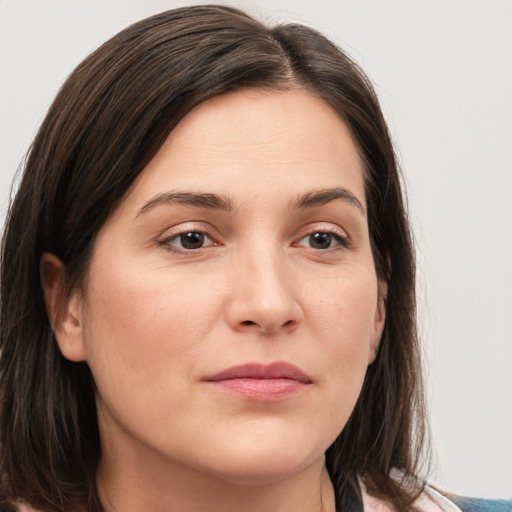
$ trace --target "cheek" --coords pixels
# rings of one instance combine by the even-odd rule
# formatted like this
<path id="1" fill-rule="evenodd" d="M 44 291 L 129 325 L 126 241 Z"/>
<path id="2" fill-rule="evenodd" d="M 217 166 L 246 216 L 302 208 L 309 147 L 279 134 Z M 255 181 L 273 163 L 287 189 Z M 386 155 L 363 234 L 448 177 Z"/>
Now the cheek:
<path id="1" fill-rule="evenodd" d="M 360 271 L 348 272 L 323 282 L 324 286 L 309 286 L 303 296 L 307 299 L 304 309 L 318 333 L 321 341 L 331 347 L 331 349 L 345 352 L 348 357 L 353 353 L 354 357 L 368 349 L 373 329 L 377 304 L 377 281 L 374 272 L 364 269 Z"/>
<path id="2" fill-rule="evenodd" d="M 109 391 L 113 382 L 124 384 L 129 394 L 138 389 L 150 392 L 156 387 L 165 386 L 168 381 L 190 376 L 192 355 L 195 351 L 199 350 L 219 313 L 219 308 L 215 294 L 209 294 L 194 286 L 187 286 L 188 281 L 186 276 L 179 277 L 168 272 L 142 272 L 127 268 L 117 268 L 113 265 L 107 266 L 105 260 L 101 272 L 91 272 L 84 313 L 85 339 L 88 363 L 91 368 L 99 390 Z M 119 385 L 116 389 L 120 394 L 124 389 Z"/>
<path id="3" fill-rule="evenodd" d="M 329 286 L 320 291 L 317 287 L 312 287 L 307 295 L 309 304 L 303 309 L 309 312 L 308 329 L 311 329 L 310 337 L 318 340 L 318 366 L 324 369 L 319 383 L 329 395 L 332 403 L 338 404 L 342 403 L 343 407 L 331 407 L 332 414 L 337 418 L 334 423 L 345 424 L 357 400 L 367 369 L 377 301 L 377 282 L 372 272 L 361 272 L 348 275 L 343 279 L 338 279 Z"/>

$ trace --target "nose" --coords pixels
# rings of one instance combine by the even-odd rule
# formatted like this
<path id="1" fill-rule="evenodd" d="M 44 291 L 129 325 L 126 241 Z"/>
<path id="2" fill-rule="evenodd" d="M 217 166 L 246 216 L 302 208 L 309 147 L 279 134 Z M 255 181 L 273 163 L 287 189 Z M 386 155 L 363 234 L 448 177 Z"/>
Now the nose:
<path id="1" fill-rule="evenodd" d="M 292 332 L 301 324 L 303 313 L 299 300 L 297 283 L 283 255 L 277 255 L 269 251 L 260 250 L 244 257 L 240 257 L 232 271 L 230 290 L 230 295 L 226 305 L 226 318 L 229 325 L 235 330 L 241 332 L 255 332 L 260 334 L 269 335 Z"/>

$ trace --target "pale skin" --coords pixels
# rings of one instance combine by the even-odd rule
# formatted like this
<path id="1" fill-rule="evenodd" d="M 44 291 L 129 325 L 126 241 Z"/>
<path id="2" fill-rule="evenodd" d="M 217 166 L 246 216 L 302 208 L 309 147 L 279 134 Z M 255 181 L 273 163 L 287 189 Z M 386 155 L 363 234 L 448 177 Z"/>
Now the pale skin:
<path id="1" fill-rule="evenodd" d="M 97 402 L 102 450 L 97 482 L 106 511 L 255 512 L 335 512 L 333 488 L 324 467 L 324 452 L 343 428 L 357 400 L 368 365 L 373 362 L 385 322 L 386 283 L 377 277 L 369 242 L 362 163 L 350 133 L 338 115 L 327 104 L 303 89 L 280 92 L 243 91 L 220 96 L 200 105 L 180 122 L 98 234 L 85 282 L 66 296 L 64 266 L 54 255 L 44 254 L 41 264 L 46 303 L 62 355 L 73 361 L 87 361 L 98 387 Z M 228 391 L 207 381 L 207 376 L 246 363 L 268 364 L 285 361 L 299 368 L 310 380 L 292 393 L 271 400 Z"/>

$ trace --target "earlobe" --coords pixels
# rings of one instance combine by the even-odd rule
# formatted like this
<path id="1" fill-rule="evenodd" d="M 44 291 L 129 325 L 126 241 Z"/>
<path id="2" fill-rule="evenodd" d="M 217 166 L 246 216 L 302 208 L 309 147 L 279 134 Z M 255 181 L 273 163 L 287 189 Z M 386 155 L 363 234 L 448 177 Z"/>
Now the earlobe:
<path id="1" fill-rule="evenodd" d="M 41 280 L 48 317 L 63 356 L 72 361 L 82 361 L 86 360 L 86 354 L 83 333 L 82 310 L 82 291 L 78 288 L 70 289 L 67 284 L 66 270 L 64 264 L 54 255 L 46 253 L 41 257 L 40 268 Z"/>

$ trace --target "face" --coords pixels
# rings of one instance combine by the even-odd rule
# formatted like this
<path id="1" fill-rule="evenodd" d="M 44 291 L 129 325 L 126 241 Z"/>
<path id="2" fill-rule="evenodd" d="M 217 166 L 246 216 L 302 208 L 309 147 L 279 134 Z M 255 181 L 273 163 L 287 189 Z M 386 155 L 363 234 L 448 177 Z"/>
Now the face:
<path id="1" fill-rule="evenodd" d="M 95 378 L 104 464 L 135 460 L 142 468 L 149 459 L 229 480 L 279 479 L 304 470 L 323 458 L 324 452 L 342 430 L 352 412 L 383 327 L 384 315 L 379 297 L 384 285 L 377 280 L 368 234 L 362 164 L 350 133 L 337 114 L 324 102 L 303 90 L 270 93 L 251 91 L 231 93 L 203 103 L 181 121 L 97 236 L 85 286 L 70 299 L 68 312 L 73 324 L 56 332 L 62 353 L 71 360 L 86 360 Z"/>

